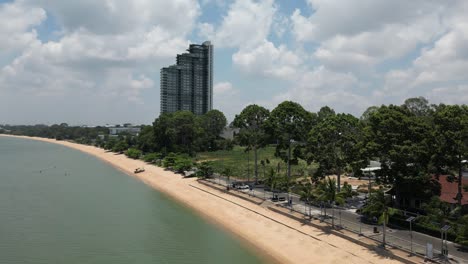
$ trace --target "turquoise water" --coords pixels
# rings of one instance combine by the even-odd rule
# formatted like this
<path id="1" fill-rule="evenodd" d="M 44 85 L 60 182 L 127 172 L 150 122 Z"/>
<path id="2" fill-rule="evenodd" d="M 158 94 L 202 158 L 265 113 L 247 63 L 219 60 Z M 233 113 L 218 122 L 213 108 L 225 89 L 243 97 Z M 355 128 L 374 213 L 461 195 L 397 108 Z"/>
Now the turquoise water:
<path id="1" fill-rule="evenodd" d="M 260 259 L 254 255 L 237 241 L 216 227 L 207 223 L 189 210 L 150 188 L 137 180 L 86 154 L 58 145 L 30 140 L 0 137 L 0 263 L 42 263 L 46 264 L 57 263 L 114 263 L 260 263 Z"/>

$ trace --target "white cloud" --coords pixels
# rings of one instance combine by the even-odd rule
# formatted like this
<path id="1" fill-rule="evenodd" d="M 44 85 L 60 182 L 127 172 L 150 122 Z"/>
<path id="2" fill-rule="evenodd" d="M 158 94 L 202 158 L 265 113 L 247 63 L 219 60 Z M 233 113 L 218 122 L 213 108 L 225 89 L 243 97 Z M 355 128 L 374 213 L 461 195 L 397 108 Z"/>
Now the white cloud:
<path id="1" fill-rule="evenodd" d="M 187 36 L 192 30 L 200 13 L 199 4 L 194 0 L 158 1 L 151 0 L 125 1 L 118 0 L 98 1 L 41 1 L 19 0 L 10 4 L 0 5 L 1 12 L 17 16 L 19 21 L 10 26 L 0 26 L 0 48 L 8 37 L 2 35 L 6 28 L 11 31 L 30 34 L 31 40 L 24 44 L 15 58 L 0 69 L 0 91 L 3 96 L 0 104 L 5 105 L 8 98 L 20 98 L 14 102 L 20 108 L 30 109 L 34 105 L 28 98 L 39 96 L 42 104 L 55 104 L 58 98 L 67 98 L 77 104 L 85 104 L 96 99 L 96 103 L 111 109 L 119 105 L 142 104 L 145 93 L 158 96 L 153 78 L 157 76 L 161 67 L 175 63 L 175 55 L 184 51 L 189 43 Z M 55 19 L 62 34 L 57 40 L 45 42 L 38 40 L 33 28 L 44 22 L 46 15 L 45 10 L 50 13 Z M 152 109 L 146 113 L 148 122 L 156 115 L 157 104 L 151 104 Z M 41 111 L 32 111 L 30 118 L 34 120 Z M 46 115 L 42 112 L 42 117 L 51 118 L 55 115 Z M 0 116 L 0 119 L 15 118 L 12 116 Z M 151 101 L 158 101 L 157 96 Z M 134 114 L 137 110 L 128 112 Z M 0 21 L 5 18 L 2 14 Z M 146 105 L 138 108 L 145 109 Z"/>
<path id="2" fill-rule="evenodd" d="M 239 112 L 245 104 L 245 103 L 240 96 L 239 89 L 235 88 L 232 83 L 227 81 L 222 81 L 224 82 L 219 82 L 214 85 L 214 108 L 219 110 L 223 112 L 228 120 L 232 121 L 235 115 L 239 113 Z"/>
<path id="3" fill-rule="evenodd" d="M 466 98 L 461 87 L 468 82 L 468 78 L 466 74 L 468 70 L 468 53 L 466 49 L 468 45 L 468 17 L 464 16 L 468 10 L 468 4 L 458 6 L 454 11 L 455 13 L 448 17 L 447 21 L 450 21 L 450 26 L 445 33 L 432 45 L 422 49 L 420 56 L 413 60 L 411 66 L 406 69 L 400 69 L 391 71 L 386 74 L 384 86 L 382 91 L 376 91 L 382 95 L 395 94 L 402 96 L 415 96 L 416 92 L 434 98 L 437 93 L 443 98 L 447 100 L 446 103 L 452 103 L 461 102 L 456 98 Z M 442 91 L 446 94 L 442 97 Z"/>
<path id="4" fill-rule="evenodd" d="M 359 89 L 359 81 L 352 73 L 343 73 L 331 71 L 323 66 L 320 66 L 312 70 L 305 72 L 301 78 L 292 83 L 292 88 L 287 91 L 276 96 L 274 99 L 275 104 L 285 100 L 291 100 L 301 103 L 307 109 L 313 111 L 318 111 L 322 106 L 327 105 L 332 106 L 338 111 L 357 113 L 363 110 L 371 103 L 363 96 L 358 95 Z"/>
<path id="5" fill-rule="evenodd" d="M 155 24 L 176 35 L 181 34 L 185 35 L 191 31 L 194 25 L 194 21 L 200 15 L 200 6 L 196 0 L 174 0 L 170 1 L 160 0 L 136 0 L 132 1 L 122 0 L 107 0 L 103 1 L 87 0 L 74 1 L 52 0 L 24 0 L 33 5 L 37 5 L 42 7 L 52 14 L 64 28 L 68 32 L 84 29 L 90 32 L 101 35 L 112 34 L 123 34 L 135 31 L 149 31 Z"/>
<path id="6" fill-rule="evenodd" d="M 297 74 L 301 71 L 301 67 L 302 61 L 300 57 L 292 51 L 288 50 L 286 46 L 280 45 L 277 49 L 272 42 L 266 41 L 262 44 L 252 49 L 242 48 L 232 56 L 233 63 L 242 71 L 249 74 L 273 77 L 284 79 L 294 79 Z"/>
<path id="7" fill-rule="evenodd" d="M 395 59 L 400 58 L 412 51 L 419 45 L 423 43 L 428 43 L 436 38 L 441 33 L 441 26 L 436 17 L 428 17 L 410 26 L 400 25 L 388 25 L 376 32 L 370 32 L 366 31 L 352 36 L 337 35 L 324 41 L 314 54 L 324 64 L 337 69 L 343 68 L 348 69 L 352 69 L 356 67 L 372 67 L 388 59 Z"/>
<path id="8" fill-rule="evenodd" d="M 273 0 L 265 0 L 261 1 L 249 0 L 237 0 L 231 4 L 228 11 L 219 27 L 215 27 L 207 23 L 202 23 L 200 26 L 200 32 L 202 36 L 212 40 L 218 47 L 254 47 L 262 43 L 266 40 L 269 34 L 276 8 Z"/>
<path id="9" fill-rule="evenodd" d="M 440 19 L 441 14 L 448 9 L 434 1 L 410 1 L 398 0 L 394 1 L 378 0 L 351 1 L 321 0 L 312 0 L 308 2 L 315 11 L 310 17 L 304 17 L 298 9 L 290 16 L 293 24 L 293 34 L 298 42 L 309 42 L 318 43 L 319 47 L 314 54 L 319 61 L 331 69 L 350 71 L 369 70 L 385 60 L 402 58 L 420 45 L 429 43 L 438 37 L 446 28 Z"/>
<path id="10" fill-rule="evenodd" d="M 413 24 L 415 20 L 419 20 L 423 16 L 444 11 L 444 5 L 435 0 L 415 0 L 411 1 L 401 0 L 350 0 L 346 1 L 334 0 L 308 0 L 310 6 L 314 11 L 312 15 L 308 17 L 302 16 L 299 10 L 295 11 L 292 17 L 294 28 L 294 33 L 297 39 L 304 41 L 315 41 L 327 39 L 337 35 L 351 36 L 365 32 L 374 32 L 379 31 L 388 25 L 394 24 L 409 25 Z"/>
<path id="11" fill-rule="evenodd" d="M 27 46 L 36 41 L 37 33 L 33 27 L 42 23 L 46 18 L 46 12 L 41 8 L 31 8 L 20 2 L 16 3 L 8 3 L 0 4 L 0 54 L 22 49 Z"/>
<path id="12" fill-rule="evenodd" d="M 467 104 L 468 100 L 468 85 L 457 85 L 449 87 L 436 88 L 431 91 L 426 95 L 428 99 L 432 102 L 437 103 L 442 103 L 463 104 Z"/>
<path id="13" fill-rule="evenodd" d="M 214 92 L 215 96 L 220 96 L 236 94 L 237 92 L 237 90 L 233 88 L 233 87 L 232 83 L 228 82 L 219 82 L 214 85 Z"/>

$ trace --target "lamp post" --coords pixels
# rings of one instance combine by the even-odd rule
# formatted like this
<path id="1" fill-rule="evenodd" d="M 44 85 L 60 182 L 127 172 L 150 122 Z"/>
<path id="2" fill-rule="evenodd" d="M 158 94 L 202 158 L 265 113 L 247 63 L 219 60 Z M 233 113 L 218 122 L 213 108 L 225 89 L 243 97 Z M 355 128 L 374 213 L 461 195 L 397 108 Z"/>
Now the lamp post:
<path id="1" fill-rule="evenodd" d="M 447 231 L 452 227 L 448 225 L 444 225 L 441 229 L 441 252 L 443 256 L 444 256 L 447 261 L 448 258 L 448 253 L 447 236 Z M 445 233 L 445 237 L 444 235 Z"/>
<path id="2" fill-rule="evenodd" d="M 332 217 L 332 228 L 334 228 L 334 215 L 335 217 L 334 208 L 334 201 L 331 202 Z"/>
<path id="3" fill-rule="evenodd" d="M 362 217 L 360 214 L 359 219 L 359 236 L 360 236 L 364 235 L 362 233 Z"/>
<path id="4" fill-rule="evenodd" d="M 340 192 L 341 188 L 341 169 L 339 159 L 339 155 L 336 150 L 336 146 L 335 145 L 336 141 L 334 141 L 333 144 L 333 150 L 335 153 L 335 161 L 338 168 L 337 169 L 337 191 Z M 342 133 L 340 132 L 338 132 L 337 135 L 337 139 L 340 140 L 339 144 L 341 144 L 341 137 Z"/>
<path id="5" fill-rule="evenodd" d="M 412 225 L 412 221 L 416 219 L 416 217 L 410 217 L 405 221 L 409 222 L 410 226 L 410 251 L 412 255 L 413 253 L 413 240 Z"/>

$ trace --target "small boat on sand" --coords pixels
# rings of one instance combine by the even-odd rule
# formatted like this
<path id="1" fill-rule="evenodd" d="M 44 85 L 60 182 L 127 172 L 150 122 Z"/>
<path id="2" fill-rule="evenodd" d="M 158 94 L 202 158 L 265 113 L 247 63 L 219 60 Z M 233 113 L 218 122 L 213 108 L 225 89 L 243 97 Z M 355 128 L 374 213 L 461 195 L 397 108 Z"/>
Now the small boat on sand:
<path id="1" fill-rule="evenodd" d="M 145 171 L 145 169 L 143 168 L 136 168 L 134 172 L 135 173 L 140 173 Z"/>

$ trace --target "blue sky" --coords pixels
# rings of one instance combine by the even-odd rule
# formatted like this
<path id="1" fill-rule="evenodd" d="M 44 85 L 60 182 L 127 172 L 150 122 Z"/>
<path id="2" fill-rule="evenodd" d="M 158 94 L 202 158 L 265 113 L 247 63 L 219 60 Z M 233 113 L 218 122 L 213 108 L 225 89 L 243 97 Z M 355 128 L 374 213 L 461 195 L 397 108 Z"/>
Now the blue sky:
<path id="1" fill-rule="evenodd" d="M 368 106 L 386 104 L 400 104 L 408 97 L 424 96 L 434 103 L 462 104 L 468 102 L 468 16 L 468 2 L 460 0 L 441 1 L 431 0 L 347 0 L 262 0 L 173 0 L 143 0 L 139 1 L 117 0 L 95 1 L 29 0 L 0 1 L 0 123 L 26 124 L 67 122 L 72 124 L 151 123 L 159 114 L 159 68 L 175 63 L 175 55 L 184 51 L 189 44 L 211 40 L 215 47 L 214 107 L 225 113 L 230 120 L 248 104 L 255 103 L 272 109 L 283 100 L 292 100 L 300 103 L 309 111 L 317 111 L 326 104 L 339 112 L 346 112 L 359 116 Z"/>

